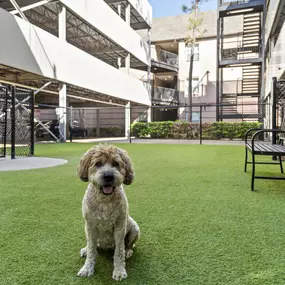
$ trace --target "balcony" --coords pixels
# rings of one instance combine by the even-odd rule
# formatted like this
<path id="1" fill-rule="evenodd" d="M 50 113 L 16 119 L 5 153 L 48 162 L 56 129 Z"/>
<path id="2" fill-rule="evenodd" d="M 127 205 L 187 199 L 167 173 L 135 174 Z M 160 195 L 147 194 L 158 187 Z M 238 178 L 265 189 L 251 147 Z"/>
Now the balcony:
<path id="1" fill-rule="evenodd" d="M 161 72 L 165 72 L 172 71 L 177 72 L 178 70 L 179 63 L 179 59 L 178 55 L 161 49 L 157 49 L 153 46 L 151 49 L 152 66 L 154 66 L 154 71 Z"/>
<path id="2" fill-rule="evenodd" d="M 179 99 L 178 96 L 178 91 L 174 89 L 167 88 L 161 87 L 154 87 L 153 92 L 153 103 L 158 103 L 168 105 L 174 104 L 178 104 Z"/>
<path id="3" fill-rule="evenodd" d="M 261 62 L 261 51 L 260 39 L 254 38 L 254 36 L 253 35 L 251 42 L 252 43 L 246 43 L 246 44 L 241 40 L 223 43 L 222 45 L 221 58 L 220 65 L 238 64 L 247 63 L 256 63 Z"/>

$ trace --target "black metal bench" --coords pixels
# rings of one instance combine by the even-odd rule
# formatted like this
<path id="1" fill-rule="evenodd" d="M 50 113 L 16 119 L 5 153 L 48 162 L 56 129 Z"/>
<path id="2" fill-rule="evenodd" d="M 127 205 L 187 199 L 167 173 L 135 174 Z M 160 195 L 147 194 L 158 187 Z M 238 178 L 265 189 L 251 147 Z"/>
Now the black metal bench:
<path id="1" fill-rule="evenodd" d="M 285 131 L 278 129 L 258 129 L 254 128 L 248 130 L 245 135 L 245 164 L 244 171 L 247 172 L 247 164 L 252 164 L 252 170 L 251 189 L 253 192 L 254 188 L 254 179 L 266 179 L 281 180 L 285 180 L 285 176 L 277 176 L 279 177 L 271 176 L 255 176 L 255 164 L 268 164 L 279 165 L 282 174 L 284 173 L 282 163 L 282 156 L 285 156 L 285 147 L 283 143 L 283 137 L 281 135 L 279 140 L 278 138 L 278 143 L 274 144 L 270 141 L 264 141 L 263 138 L 266 133 L 270 133 L 274 136 L 280 134 L 284 135 Z M 255 161 L 255 155 L 261 155 L 272 156 L 278 158 L 279 162 L 260 162 Z M 248 160 L 248 150 L 252 155 L 252 160 L 250 163 Z M 250 140 L 249 139 L 249 135 L 253 134 Z M 261 140 L 257 140 L 261 138 Z"/>

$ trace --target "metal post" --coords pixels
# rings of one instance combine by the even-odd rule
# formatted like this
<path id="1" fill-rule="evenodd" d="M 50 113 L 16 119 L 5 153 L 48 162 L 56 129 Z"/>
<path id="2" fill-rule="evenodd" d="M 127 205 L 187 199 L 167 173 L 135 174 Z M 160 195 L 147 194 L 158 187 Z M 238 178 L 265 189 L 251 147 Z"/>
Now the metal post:
<path id="1" fill-rule="evenodd" d="M 4 157 L 6 157 L 6 152 L 7 136 L 7 124 L 8 120 L 7 122 L 8 117 L 7 119 L 8 105 L 8 89 L 6 86 L 5 90 L 6 92 L 5 97 L 5 113 L 4 117 L 5 115 L 4 121 L 5 119 L 4 134 Z"/>
<path id="2" fill-rule="evenodd" d="M 130 105 L 130 120 L 129 124 L 130 122 L 129 129 L 129 143 L 132 143 L 132 132 L 131 128 L 132 116 L 132 112 L 131 103 Z"/>
<path id="3" fill-rule="evenodd" d="M 70 142 L 72 142 L 73 136 L 73 108 L 71 105 L 69 109 L 70 111 L 70 122 L 69 126 L 70 138 Z"/>
<path id="4" fill-rule="evenodd" d="M 100 116 L 99 109 L 97 109 L 96 112 L 96 137 L 100 137 Z"/>
<path id="5" fill-rule="evenodd" d="M 277 125 L 276 118 L 276 112 L 277 100 L 276 91 L 277 79 L 278 78 L 274 77 L 272 79 L 273 83 L 272 81 L 272 129 L 276 129 Z M 272 137 L 272 144 L 276 144 L 276 134 L 277 133 L 273 132 Z"/>
<path id="6" fill-rule="evenodd" d="M 200 105 L 200 131 L 199 129 L 200 133 L 200 145 L 202 145 L 202 134 L 203 136 L 202 127 L 203 129 L 202 124 L 203 126 L 202 121 L 202 105 Z"/>
<path id="7" fill-rule="evenodd" d="M 125 107 L 125 137 L 128 137 L 129 136 L 129 132 L 130 122 L 131 121 L 130 116 L 130 102 L 128 102 Z"/>
<path id="8" fill-rule="evenodd" d="M 16 124 L 15 115 L 15 88 L 16 87 L 12 86 L 11 101 L 11 159 L 15 159 L 15 146 L 16 140 L 15 135 L 16 129 L 15 122 Z"/>
<path id="9" fill-rule="evenodd" d="M 30 92 L 31 108 L 30 116 L 31 130 L 31 135 L 30 140 L 31 138 L 30 145 L 31 143 L 30 148 L 30 155 L 33 156 L 34 154 L 34 109 L 35 95 L 33 91 Z"/>

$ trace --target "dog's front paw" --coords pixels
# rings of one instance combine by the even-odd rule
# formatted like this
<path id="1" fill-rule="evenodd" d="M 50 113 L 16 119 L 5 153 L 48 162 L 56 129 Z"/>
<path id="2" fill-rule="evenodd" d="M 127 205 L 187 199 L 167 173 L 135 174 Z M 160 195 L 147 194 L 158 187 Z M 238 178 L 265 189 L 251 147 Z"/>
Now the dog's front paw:
<path id="1" fill-rule="evenodd" d="M 123 279 L 127 278 L 127 273 L 125 269 L 126 268 L 115 268 L 113 272 L 113 274 L 112 278 L 117 281 L 121 281 Z"/>
<path id="2" fill-rule="evenodd" d="M 84 265 L 77 274 L 77 276 L 84 277 L 88 277 L 92 275 L 93 275 L 94 271 L 94 265 L 90 264 L 86 264 L 88 265 Z"/>

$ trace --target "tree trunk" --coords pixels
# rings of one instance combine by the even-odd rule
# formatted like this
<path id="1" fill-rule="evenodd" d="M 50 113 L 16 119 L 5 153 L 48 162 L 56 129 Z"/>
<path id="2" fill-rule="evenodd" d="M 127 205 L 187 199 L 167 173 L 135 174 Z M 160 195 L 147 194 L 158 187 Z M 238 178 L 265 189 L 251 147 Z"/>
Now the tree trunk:
<path id="1" fill-rule="evenodd" d="M 192 38 L 191 53 L 189 71 L 189 77 L 188 94 L 189 98 L 188 99 L 188 105 L 189 114 L 188 118 L 189 122 L 192 122 L 192 100 L 193 97 L 192 92 L 192 86 L 193 70 L 194 52 L 196 40 L 196 29 L 197 28 L 193 27 L 192 32 Z M 198 9 L 199 1 L 201 0 L 195 0 L 194 11 L 195 15 L 195 19 L 197 22 L 198 18 Z"/>

